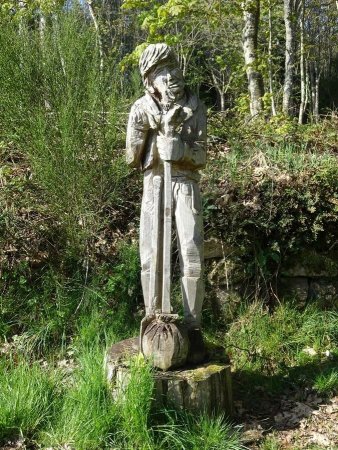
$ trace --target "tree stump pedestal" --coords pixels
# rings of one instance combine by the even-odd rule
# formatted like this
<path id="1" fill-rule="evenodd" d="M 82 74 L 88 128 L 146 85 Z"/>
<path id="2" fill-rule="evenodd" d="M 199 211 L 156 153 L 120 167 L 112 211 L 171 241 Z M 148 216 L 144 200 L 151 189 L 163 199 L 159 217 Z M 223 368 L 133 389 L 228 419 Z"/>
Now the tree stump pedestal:
<path id="1" fill-rule="evenodd" d="M 195 413 L 204 413 L 208 414 L 223 413 L 230 417 L 232 413 L 232 393 L 230 365 L 224 352 L 219 348 L 211 348 L 206 362 L 193 366 L 186 366 L 178 369 L 165 371 L 154 370 L 154 389 L 153 398 L 157 407 L 172 407 L 176 409 L 183 409 Z M 112 395 L 116 399 L 123 396 L 130 379 L 130 370 L 128 363 L 131 357 L 139 354 L 138 338 L 131 338 L 113 345 L 106 353 L 105 366 L 108 381 L 111 386 Z"/>

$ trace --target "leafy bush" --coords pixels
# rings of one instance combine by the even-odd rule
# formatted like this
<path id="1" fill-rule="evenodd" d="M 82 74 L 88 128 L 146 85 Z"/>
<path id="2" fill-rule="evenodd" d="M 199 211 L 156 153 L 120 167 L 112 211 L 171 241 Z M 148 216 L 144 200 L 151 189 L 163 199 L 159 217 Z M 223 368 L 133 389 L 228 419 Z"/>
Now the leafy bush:
<path id="1" fill-rule="evenodd" d="M 276 294 L 275 282 L 282 264 L 291 256 L 307 248 L 324 253 L 333 248 L 336 242 L 338 225 L 337 192 L 338 166 L 336 156 L 329 150 L 307 150 L 305 144 L 283 142 L 265 143 L 264 137 L 255 143 L 245 144 L 238 139 L 231 140 L 227 143 L 214 144 L 209 151 L 210 159 L 209 165 L 203 176 L 203 183 L 205 203 L 205 218 L 208 232 L 221 236 L 223 240 L 235 249 L 243 267 L 243 279 L 256 286 L 256 295 Z"/>
<path id="2" fill-rule="evenodd" d="M 116 73 L 116 63 L 112 59 L 101 71 L 95 32 L 82 17 L 84 13 L 74 7 L 71 11 L 59 12 L 46 27 L 42 36 L 36 31 L 23 23 L 20 34 L 10 22 L 3 27 L 0 44 L 4 50 L 0 57 L 0 75 L 3 82 L 0 88 L 0 110 L 1 134 L 26 157 L 31 169 L 31 179 L 42 189 L 44 200 L 48 205 L 49 212 L 64 230 L 64 252 L 78 259 L 88 257 L 88 247 L 95 238 L 95 234 L 107 223 L 103 211 L 108 207 L 118 208 L 129 172 L 122 155 L 116 149 L 121 145 L 122 139 L 118 124 L 127 106 Z"/>

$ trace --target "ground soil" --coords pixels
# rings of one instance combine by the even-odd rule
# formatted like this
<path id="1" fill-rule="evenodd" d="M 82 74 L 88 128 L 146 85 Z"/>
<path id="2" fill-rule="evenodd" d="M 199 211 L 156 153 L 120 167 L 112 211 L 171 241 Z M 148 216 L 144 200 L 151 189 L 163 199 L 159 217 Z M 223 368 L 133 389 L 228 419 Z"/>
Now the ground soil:
<path id="1" fill-rule="evenodd" d="M 235 421 L 242 426 L 244 444 L 250 449 L 255 450 L 262 448 L 262 444 L 270 435 L 279 447 L 272 447 L 280 450 L 326 449 L 333 450 L 338 450 L 338 396 L 321 397 L 311 389 L 305 388 L 290 387 L 279 395 L 272 395 L 256 386 L 252 395 L 235 395 Z"/>

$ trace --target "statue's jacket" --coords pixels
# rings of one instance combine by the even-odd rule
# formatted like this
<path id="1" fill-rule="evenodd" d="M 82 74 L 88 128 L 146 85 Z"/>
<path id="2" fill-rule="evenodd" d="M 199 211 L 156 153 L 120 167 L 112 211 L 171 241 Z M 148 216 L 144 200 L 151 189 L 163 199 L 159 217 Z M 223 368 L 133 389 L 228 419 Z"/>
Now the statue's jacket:
<path id="1" fill-rule="evenodd" d="M 200 101 L 196 95 L 192 94 L 186 91 L 186 102 L 182 105 L 185 115 L 185 119 L 176 131 L 172 142 L 173 148 L 174 160 L 172 163 L 172 176 L 189 178 L 198 181 L 199 177 L 198 170 L 204 167 L 206 162 L 206 113 L 204 104 Z M 161 172 L 161 163 L 157 149 L 157 142 L 161 121 L 162 114 L 160 105 L 157 101 L 150 93 L 146 92 L 146 94 L 135 102 L 131 109 L 128 124 L 126 146 L 126 155 L 127 163 L 132 167 L 136 167 L 145 172 L 151 169 Z"/>

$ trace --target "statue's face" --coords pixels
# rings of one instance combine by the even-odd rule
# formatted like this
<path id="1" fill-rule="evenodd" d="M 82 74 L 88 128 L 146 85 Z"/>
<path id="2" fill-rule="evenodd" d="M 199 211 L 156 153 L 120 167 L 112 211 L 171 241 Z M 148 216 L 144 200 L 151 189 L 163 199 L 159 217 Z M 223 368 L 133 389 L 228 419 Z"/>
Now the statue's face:
<path id="1" fill-rule="evenodd" d="M 183 97 L 184 93 L 184 87 L 185 87 L 183 75 L 181 70 L 175 62 L 169 63 L 163 62 L 165 63 L 157 65 L 150 73 L 149 78 L 150 83 L 156 91 L 154 92 L 159 94 L 161 102 L 166 103 L 173 101 L 176 101 Z"/>

